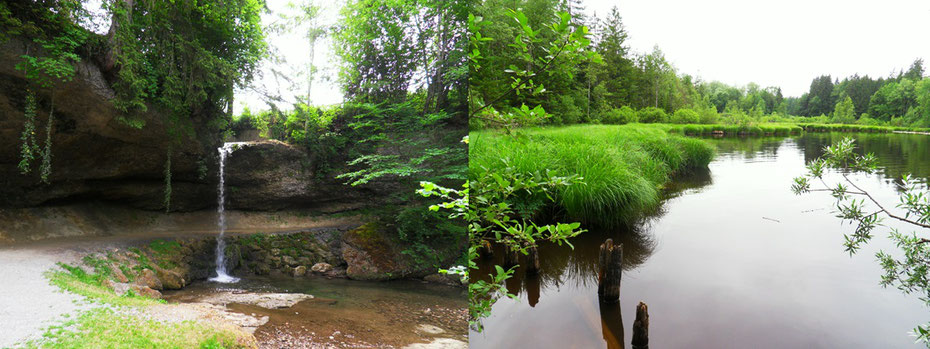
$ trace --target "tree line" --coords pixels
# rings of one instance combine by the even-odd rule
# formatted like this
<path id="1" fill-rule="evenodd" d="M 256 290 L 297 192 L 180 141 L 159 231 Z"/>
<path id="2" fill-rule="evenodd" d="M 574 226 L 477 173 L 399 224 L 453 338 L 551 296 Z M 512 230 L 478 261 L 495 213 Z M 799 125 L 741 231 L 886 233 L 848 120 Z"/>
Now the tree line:
<path id="1" fill-rule="evenodd" d="M 527 43 L 529 56 L 521 55 L 522 46 L 508 40 L 489 40 L 480 42 L 478 47 L 486 58 L 480 70 L 475 70 L 470 78 L 473 98 L 498 110 L 525 105 L 539 105 L 552 115 L 546 122 L 552 124 L 650 122 L 744 122 L 747 117 L 775 116 L 823 117 L 818 121 L 930 127 L 930 80 L 924 76 L 923 60 L 918 59 L 905 71 L 882 78 L 855 75 L 841 80 L 825 75 L 814 78 L 808 92 L 798 97 L 787 97 L 778 86 L 763 87 L 753 83 L 735 87 L 718 81 L 707 81 L 678 71 L 657 45 L 649 52 L 634 52 L 628 45 L 629 36 L 618 8 L 612 8 L 605 17 L 587 15 L 579 0 L 487 0 L 479 3 L 475 12 L 485 16 L 479 35 L 489 38 L 517 38 L 517 42 L 526 41 L 520 32 L 522 24 L 513 20 L 505 9 L 519 10 L 526 18 L 527 25 L 537 29 L 539 39 Z M 544 93 L 531 95 L 507 93 L 513 82 L 512 72 L 530 68 L 534 59 L 556 54 L 549 47 L 557 35 L 546 26 L 557 17 L 558 13 L 569 13 L 572 27 L 587 29 L 590 44 L 585 48 L 592 54 L 580 61 L 556 60 L 527 79 L 545 87 Z M 674 116 L 678 110 L 685 110 L 679 119 Z"/>

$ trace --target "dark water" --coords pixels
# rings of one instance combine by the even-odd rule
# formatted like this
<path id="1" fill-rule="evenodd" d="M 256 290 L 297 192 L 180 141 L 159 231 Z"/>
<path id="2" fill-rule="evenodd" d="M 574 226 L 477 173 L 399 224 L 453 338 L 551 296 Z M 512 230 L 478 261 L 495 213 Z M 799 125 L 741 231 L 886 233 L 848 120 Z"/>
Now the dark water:
<path id="1" fill-rule="evenodd" d="M 313 295 L 314 299 L 305 300 L 285 309 L 269 309 L 243 304 L 230 304 L 227 308 L 240 313 L 259 316 L 269 316 L 269 322 L 258 329 L 254 335 L 266 346 L 281 347 L 302 347 L 300 343 L 310 343 L 322 347 L 398 347 L 414 343 L 428 342 L 434 337 L 451 338 L 465 341 L 467 333 L 467 301 L 463 289 L 414 281 L 368 282 L 318 277 L 254 277 L 243 277 L 239 283 L 225 284 L 209 282 L 196 283 L 180 291 L 166 292 L 166 298 L 171 302 L 196 302 L 203 297 L 212 293 L 225 291 L 244 292 L 301 293 Z M 416 327 L 423 324 L 439 327 L 445 331 L 442 335 L 430 336 L 417 333 Z M 281 340 L 284 336 L 298 340 L 282 344 Z"/>
<path id="2" fill-rule="evenodd" d="M 874 256 L 876 250 L 897 251 L 887 238 L 887 229 L 876 230 L 872 242 L 852 258 L 843 250 L 843 234 L 853 230 L 832 215 L 833 199 L 826 192 L 795 196 L 790 190 L 792 178 L 804 173 L 804 163 L 821 155 L 823 146 L 844 137 L 837 134 L 811 134 L 790 138 L 735 138 L 708 140 L 718 146 L 718 155 L 706 171 L 677 180 L 668 187 L 667 199 L 657 213 L 632 230 L 588 232 L 574 240 L 575 250 L 542 245 L 540 253 L 542 271 L 538 277 L 526 277 L 521 271 L 506 285 L 518 295 L 517 299 L 501 298 L 494 306 L 483 333 L 470 332 L 470 348 L 614 348 L 629 347 L 636 304 L 641 300 L 649 305 L 651 348 L 891 348 L 916 347 L 909 332 L 918 324 L 930 321 L 930 312 L 915 295 L 905 295 L 895 288 L 883 289 L 879 284 L 881 269 Z M 881 201 L 897 204 L 894 180 L 904 173 L 913 173 L 925 186 L 930 175 L 930 135 L 853 135 L 864 150 L 875 153 L 882 169 L 876 174 L 850 176 Z M 619 307 L 600 307 L 596 296 L 596 266 L 598 247 L 607 237 L 624 242 L 624 270 Z M 488 273 L 489 262 L 485 262 L 481 274 Z M 891 227 L 906 227 L 886 220 Z"/>

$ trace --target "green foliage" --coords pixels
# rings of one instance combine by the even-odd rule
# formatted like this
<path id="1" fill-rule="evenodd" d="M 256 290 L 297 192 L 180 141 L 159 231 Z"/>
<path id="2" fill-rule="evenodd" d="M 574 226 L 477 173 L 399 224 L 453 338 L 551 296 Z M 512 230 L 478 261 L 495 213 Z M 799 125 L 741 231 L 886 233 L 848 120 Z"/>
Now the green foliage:
<path id="1" fill-rule="evenodd" d="M 679 109 L 670 117 L 669 122 L 679 124 L 694 124 L 700 122 L 700 115 L 692 109 Z"/>
<path id="2" fill-rule="evenodd" d="M 855 123 L 856 119 L 855 111 L 855 107 L 850 97 L 846 97 L 845 99 L 837 103 L 833 113 L 832 120 L 833 123 L 848 124 Z"/>
<path id="3" fill-rule="evenodd" d="M 412 86 L 421 85 L 425 91 L 422 108 L 424 113 L 462 109 L 466 83 L 466 19 L 469 13 L 469 3 L 464 1 L 374 0 L 350 0 L 342 9 L 340 23 L 334 31 L 334 37 L 336 53 L 341 59 L 340 80 L 349 100 L 364 103 L 398 103 L 404 100 Z"/>
<path id="4" fill-rule="evenodd" d="M 448 219 L 448 214 L 428 210 L 428 205 L 416 205 L 401 210 L 394 219 L 399 239 L 407 246 L 402 253 L 412 257 L 417 264 L 440 267 L 446 262 L 443 255 L 439 251 L 449 249 L 463 249 L 467 240 L 466 227 L 461 219 Z"/>
<path id="5" fill-rule="evenodd" d="M 507 137 L 488 131 L 476 132 L 471 135 L 472 145 L 470 152 L 470 178 L 477 182 L 484 171 L 496 172 L 511 169 L 524 174 L 548 171 L 554 176 L 578 175 L 584 183 L 563 187 L 552 194 L 556 204 L 569 219 L 601 225 L 628 224 L 642 213 L 654 208 L 659 202 L 659 189 L 673 173 L 680 173 L 707 166 L 713 155 L 713 147 L 700 140 L 668 135 L 659 128 L 641 125 L 611 126 L 592 126 L 528 129 L 523 131 L 520 137 Z M 514 203 L 517 208 L 522 205 L 537 207 L 538 196 L 527 196 Z"/>
<path id="6" fill-rule="evenodd" d="M 114 89 L 117 93 L 116 107 L 129 115 L 146 110 L 150 103 L 167 112 L 169 130 L 179 136 L 192 133 L 188 118 L 206 108 L 212 112 L 226 109 L 233 96 L 233 85 L 244 86 L 250 79 L 266 49 L 260 17 L 264 2 L 255 0 L 238 0 L 221 3 L 204 3 L 191 0 L 169 2 L 163 6 L 150 6 L 145 2 L 115 2 L 106 4 L 107 10 L 117 23 L 111 43 L 115 61 L 120 67 Z"/>
<path id="7" fill-rule="evenodd" d="M 553 6 L 532 19 L 518 6 L 495 7 L 489 0 L 475 11 L 479 15 L 469 17 L 469 27 L 472 32 L 470 58 L 473 63 L 469 79 L 470 87 L 471 118 L 479 126 L 509 127 L 537 123 L 550 117 L 547 109 L 555 110 L 555 120 L 560 123 L 581 121 L 590 115 L 590 99 L 581 105 L 578 96 L 555 93 L 554 87 L 563 85 L 576 78 L 575 65 L 600 61 L 595 52 L 587 50 L 591 42 L 587 26 L 573 25 L 571 15 L 567 12 L 557 12 Z M 554 99 L 550 99 L 540 103 L 539 99 L 546 94 L 554 95 Z"/>
<path id="8" fill-rule="evenodd" d="M 354 138 L 362 145 L 355 149 L 362 154 L 346 163 L 355 170 L 338 175 L 337 178 L 350 180 L 346 183 L 354 186 L 363 185 L 377 179 L 386 179 L 393 180 L 417 177 L 432 181 L 464 180 L 466 157 L 464 148 L 455 141 L 454 135 L 447 134 L 437 139 L 423 136 L 422 129 L 440 128 L 450 116 L 446 111 L 422 115 L 418 110 L 418 101 L 412 100 L 406 102 L 386 105 L 358 104 L 351 116 L 352 121 L 348 125 L 354 132 Z"/>
<path id="9" fill-rule="evenodd" d="M 930 248 L 927 244 L 930 240 L 922 236 L 930 231 L 930 193 L 924 192 L 926 188 L 918 184 L 907 174 L 902 177 L 898 192 L 899 202 L 896 207 L 905 213 L 902 217 L 898 212 L 886 210 L 887 203 L 880 202 L 850 179 L 846 173 L 855 172 L 873 173 L 877 168 L 877 160 L 871 152 L 860 156 L 855 150 L 855 141 L 848 137 L 825 148 L 824 155 L 808 163 L 806 175 L 796 178 L 791 190 L 798 194 L 820 191 L 829 192 L 836 200 L 837 218 L 856 227 L 852 233 L 846 234 L 844 246 L 849 254 L 854 254 L 873 237 L 873 231 L 882 224 L 884 217 L 903 222 L 918 230 L 909 234 L 900 233 L 897 229 L 890 229 L 890 238 L 902 253 L 898 255 L 880 251 L 875 255 L 885 272 L 881 279 L 882 286 L 894 286 L 905 293 L 918 293 L 926 305 L 930 307 L 930 280 L 927 276 L 930 269 Z M 914 331 L 919 341 L 930 346 L 930 324 L 917 326 Z M 831 186 L 826 182 L 831 178 L 829 170 L 837 170 L 842 178 Z M 812 184 L 814 180 L 823 185 L 814 188 Z"/>
<path id="10" fill-rule="evenodd" d="M 667 113 L 663 110 L 659 108 L 651 107 L 647 107 L 638 111 L 638 118 L 639 122 L 646 123 L 664 123 L 668 121 L 668 117 Z"/>
<path id="11" fill-rule="evenodd" d="M 616 108 L 612 109 L 606 113 L 602 121 L 607 124 L 625 124 L 629 123 L 638 122 L 638 116 L 635 110 L 634 110 L 628 106 L 622 106 L 624 107 Z"/>
<path id="12" fill-rule="evenodd" d="M 238 340 L 238 334 L 232 330 L 224 328 L 218 328 L 202 322 L 189 322 L 167 323 L 126 314 L 110 308 L 97 308 L 82 313 L 74 319 L 65 321 L 61 324 L 50 326 L 39 340 L 34 340 L 26 344 L 26 348 L 196 348 L 244 348 Z"/>
<path id="13" fill-rule="evenodd" d="M 18 166 L 21 173 L 25 174 L 31 172 L 31 164 L 38 154 L 39 150 L 36 140 L 35 133 L 36 132 L 35 125 L 36 105 L 35 94 L 29 89 L 26 94 L 25 109 L 24 115 L 25 119 L 24 129 L 20 138 L 22 142 L 21 153 L 21 160 Z"/>
<path id="14" fill-rule="evenodd" d="M 448 219 L 462 219 L 467 223 L 469 248 L 468 250 L 469 270 L 476 269 L 477 248 L 484 240 L 492 240 L 505 244 L 506 248 L 525 254 L 540 241 L 549 241 L 560 245 L 569 244 L 567 240 L 583 232 L 578 223 L 565 224 L 561 223 L 541 226 L 521 218 L 510 203 L 515 197 L 534 196 L 551 192 L 557 188 L 570 185 L 579 181 L 577 176 L 562 177 L 552 176 L 548 173 L 537 173 L 526 175 L 512 169 L 501 171 L 486 171 L 477 181 L 465 183 L 461 190 L 446 188 L 430 182 L 422 182 L 418 193 L 426 197 L 439 197 L 445 201 L 429 207 L 433 212 L 442 209 L 450 211 Z M 489 315 L 491 307 L 498 297 L 507 294 L 503 283 L 514 273 L 514 267 L 506 270 L 495 265 L 495 274 L 490 275 L 491 281 L 476 280 L 469 282 L 469 302 L 470 324 L 478 331 L 482 330 L 481 319 Z M 454 269 L 446 272 L 457 273 L 468 279 L 467 270 Z"/>

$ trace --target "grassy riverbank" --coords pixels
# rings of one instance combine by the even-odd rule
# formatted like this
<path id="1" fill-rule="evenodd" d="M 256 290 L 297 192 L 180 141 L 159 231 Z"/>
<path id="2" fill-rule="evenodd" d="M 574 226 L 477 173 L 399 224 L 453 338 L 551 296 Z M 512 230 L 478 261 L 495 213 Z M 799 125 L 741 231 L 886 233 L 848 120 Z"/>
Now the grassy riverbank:
<path id="1" fill-rule="evenodd" d="M 659 204 L 661 187 L 676 173 L 685 173 L 697 168 L 706 167 L 714 155 L 713 147 L 704 141 L 670 134 L 659 125 L 580 125 L 564 127 L 532 128 L 519 130 L 519 136 L 509 136 L 493 130 L 475 131 L 470 134 L 471 146 L 469 154 L 471 179 L 483 175 L 485 169 L 494 172 L 509 167 L 524 173 L 544 173 L 548 170 L 559 176 L 578 174 L 583 178 L 582 183 L 561 188 L 556 194 L 558 207 L 567 218 L 597 225 L 613 225 L 631 222 L 645 211 L 655 208 Z"/>
<path id="2" fill-rule="evenodd" d="M 21 344 L 21 348 L 243 348 L 254 347 L 255 338 L 234 325 L 220 320 L 214 321 L 193 320 L 193 318 L 204 318 L 193 310 L 185 308 L 181 305 L 170 305 L 163 300 L 146 296 L 130 290 L 120 296 L 106 285 L 119 281 L 115 273 L 130 275 L 132 268 L 126 264 L 128 259 L 111 254 L 105 257 L 84 257 L 83 267 L 59 263 L 57 268 L 47 271 L 45 275 L 49 282 L 63 291 L 83 296 L 89 307 L 75 314 L 67 314 L 60 323 L 48 327 L 40 338 Z M 158 253 L 164 245 L 159 239 L 149 245 L 153 253 Z M 130 252 L 141 260 L 143 256 Z M 177 314 L 169 317 L 163 314 Z"/>
<path id="3" fill-rule="evenodd" d="M 744 135 L 755 136 L 762 136 L 769 135 L 780 136 L 795 135 L 799 134 L 804 130 L 800 126 L 791 124 L 771 123 L 761 123 L 753 125 L 735 125 L 713 124 L 692 124 L 676 125 L 664 124 L 660 126 L 672 133 L 683 134 L 691 136 L 719 134 L 730 136 Z"/>

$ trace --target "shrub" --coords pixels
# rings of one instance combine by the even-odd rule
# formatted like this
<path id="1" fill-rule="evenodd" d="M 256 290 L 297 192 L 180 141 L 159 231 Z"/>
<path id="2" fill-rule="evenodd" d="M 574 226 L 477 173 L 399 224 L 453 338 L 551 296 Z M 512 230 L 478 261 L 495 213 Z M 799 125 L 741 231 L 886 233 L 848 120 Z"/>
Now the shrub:
<path id="1" fill-rule="evenodd" d="M 699 122 L 700 118 L 698 113 L 691 109 L 684 108 L 682 109 L 676 110 L 670 120 L 671 123 L 682 124 L 694 124 Z"/>
<path id="2" fill-rule="evenodd" d="M 417 264 L 424 266 L 438 266 L 452 258 L 460 256 L 450 255 L 451 251 L 460 251 L 467 237 L 464 222 L 448 219 L 448 213 L 430 211 L 427 205 L 415 205 L 401 210 L 395 218 L 395 222 L 399 239 L 404 242 L 407 247 L 402 253 L 411 256 Z"/>
<path id="3" fill-rule="evenodd" d="M 638 119 L 636 111 L 628 106 L 624 106 L 620 108 L 616 108 L 612 109 L 605 114 L 603 121 L 608 124 L 624 124 L 636 122 L 638 121 Z"/>
<path id="4" fill-rule="evenodd" d="M 699 122 L 702 124 L 713 124 L 718 123 L 719 115 L 716 108 L 712 106 L 701 108 L 698 110 L 699 118 Z"/>
<path id="5" fill-rule="evenodd" d="M 646 123 L 662 123 L 667 122 L 668 118 L 667 113 L 663 110 L 659 108 L 652 107 L 648 107 L 642 109 L 638 111 L 638 118 L 639 122 Z"/>

